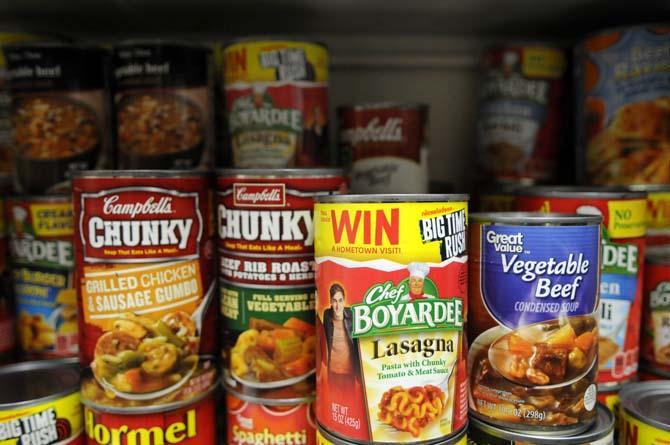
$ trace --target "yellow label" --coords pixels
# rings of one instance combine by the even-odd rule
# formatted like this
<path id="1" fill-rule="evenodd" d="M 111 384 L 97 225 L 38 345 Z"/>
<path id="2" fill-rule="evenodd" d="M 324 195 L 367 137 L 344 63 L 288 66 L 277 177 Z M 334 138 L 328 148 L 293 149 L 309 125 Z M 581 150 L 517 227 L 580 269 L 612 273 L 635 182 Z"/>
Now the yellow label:
<path id="1" fill-rule="evenodd" d="M 43 203 L 41 204 L 31 204 L 30 209 L 33 225 L 34 235 L 40 237 L 72 236 L 74 230 L 73 209 L 72 203 Z"/>
<path id="2" fill-rule="evenodd" d="M 259 42 L 241 42 L 226 47 L 223 52 L 224 64 L 224 83 L 229 84 L 236 82 L 269 82 L 287 80 L 301 80 L 305 79 L 314 82 L 326 82 L 328 78 L 328 67 L 329 63 L 328 52 L 322 45 L 306 42 L 282 41 L 261 41 Z"/>
<path id="3" fill-rule="evenodd" d="M 414 261 L 440 263 L 446 259 L 457 256 L 466 251 L 467 202 L 434 202 L 428 203 L 352 203 L 343 204 L 317 203 L 315 207 L 315 257 L 339 257 L 362 261 L 383 259 L 401 263 Z"/>
<path id="4" fill-rule="evenodd" d="M 649 193 L 648 198 L 648 211 L 647 215 L 648 219 L 648 229 L 670 229 L 670 192 L 658 192 L 656 193 Z"/>
<path id="5" fill-rule="evenodd" d="M 499 195 L 492 194 L 488 195 L 482 195 L 480 199 L 479 211 L 484 212 L 494 212 L 515 211 L 515 203 L 516 197 L 513 195 Z"/>
<path id="6" fill-rule="evenodd" d="M 523 53 L 523 61 L 522 68 L 524 76 L 528 77 L 551 78 L 561 78 L 565 72 L 566 66 L 566 57 L 562 50 L 551 48 L 524 48 Z"/>
<path id="7" fill-rule="evenodd" d="M 68 439 L 78 436 L 82 433 L 83 423 L 79 392 L 65 397 L 38 405 L 11 410 L 0 411 L 0 445 L 69 443 Z"/>
<path id="8" fill-rule="evenodd" d="M 646 200 L 641 199 L 639 200 L 632 200 L 612 201 L 608 202 L 609 217 L 608 230 L 610 237 L 615 239 L 644 237 L 646 233 L 646 221 L 647 205 Z"/>
<path id="9" fill-rule="evenodd" d="M 622 445 L 667 445 L 670 441 L 670 431 L 664 431 L 647 424 L 629 415 L 626 411 L 622 411 L 620 416 L 619 443 Z"/>

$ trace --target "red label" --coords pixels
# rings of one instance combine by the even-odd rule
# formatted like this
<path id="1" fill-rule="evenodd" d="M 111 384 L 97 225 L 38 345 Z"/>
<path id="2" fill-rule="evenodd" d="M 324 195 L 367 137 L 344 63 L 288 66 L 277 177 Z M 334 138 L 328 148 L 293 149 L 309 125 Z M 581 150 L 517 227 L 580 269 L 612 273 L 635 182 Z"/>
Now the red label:
<path id="1" fill-rule="evenodd" d="M 662 263 L 646 261 L 645 270 L 645 292 L 641 338 L 641 356 L 650 366 L 666 373 L 670 372 L 670 262 Z"/>
<path id="2" fill-rule="evenodd" d="M 237 284 L 262 285 L 268 285 L 276 287 L 314 286 L 315 262 L 312 255 L 262 256 L 242 255 L 222 250 L 219 254 L 219 276 L 227 280 Z"/>

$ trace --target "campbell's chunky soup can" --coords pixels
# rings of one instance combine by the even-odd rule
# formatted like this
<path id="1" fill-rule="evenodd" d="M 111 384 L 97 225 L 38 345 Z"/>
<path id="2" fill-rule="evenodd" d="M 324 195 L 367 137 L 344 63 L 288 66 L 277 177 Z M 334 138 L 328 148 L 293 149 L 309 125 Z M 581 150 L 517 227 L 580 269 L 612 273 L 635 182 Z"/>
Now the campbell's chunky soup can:
<path id="1" fill-rule="evenodd" d="M 217 352 L 217 334 L 215 328 L 217 305 L 214 269 L 214 245 L 210 195 L 211 179 L 208 174 L 185 171 L 143 171 L 92 171 L 79 173 L 73 180 L 75 233 L 74 237 L 80 333 L 80 358 L 82 369 L 82 392 L 85 403 L 116 407 L 159 406 L 179 398 L 191 398 L 215 384 L 216 370 L 211 356 Z"/>
<path id="2" fill-rule="evenodd" d="M 214 163 L 213 76 L 212 51 L 206 46 L 158 40 L 123 42 L 114 46 L 112 62 L 112 80 L 115 114 L 116 152 L 119 167 L 123 169 L 182 169 L 211 167 Z"/>
<path id="3" fill-rule="evenodd" d="M 566 102 L 565 98 L 567 59 L 564 49 L 545 44 L 502 44 L 488 48 L 483 55 L 483 73 L 480 90 L 479 118 L 477 128 L 477 148 L 478 162 L 484 178 L 491 180 L 511 180 L 517 182 L 550 182 L 557 178 L 559 157 L 562 146 L 563 125 Z"/>
<path id="4" fill-rule="evenodd" d="M 18 192 L 36 194 L 58 192 L 67 192 L 69 174 L 74 171 L 110 167 L 113 162 L 110 153 L 109 122 L 106 66 L 108 57 L 106 51 L 99 47 L 50 42 L 20 42 L 3 47 L 9 75 L 12 104 L 11 118 L 13 127 L 14 171 L 15 185 Z"/>
<path id="5" fill-rule="evenodd" d="M 649 370 L 663 373 L 670 378 L 670 244 L 651 248 L 647 251 L 645 269 L 645 283 L 643 317 L 641 336 L 641 355 Z"/>
<path id="6" fill-rule="evenodd" d="M 323 428 L 339 438 L 360 443 L 436 443 L 457 435 L 467 424 L 467 393 L 466 348 L 464 336 L 467 302 L 467 263 L 468 195 L 342 195 L 318 197 L 315 209 L 315 257 L 317 265 L 316 335 L 317 420 Z"/>
<path id="7" fill-rule="evenodd" d="M 602 270 L 600 289 L 598 356 L 598 389 L 611 390 L 634 378 L 638 370 L 641 310 L 642 304 L 646 223 L 646 194 L 615 187 L 547 187 L 526 188 L 518 192 L 517 209 L 524 211 L 569 212 L 603 215 Z"/>
<path id="8" fill-rule="evenodd" d="M 630 187 L 632 190 L 647 193 L 647 233 L 646 240 L 647 246 L 670 244 L 670 184 L 666 185 L 655 184 L 657 185 L 634 185 Z"/>
<path id="9" fill-rule="evenodd" d="M 670 381 L 656 381 L 654 382 L 645 382 L 633 383 L 624 387 L 620 393 L 621 405 L 619 432 L 619 445 L 662 445 L 670 442 Z"/>
<path id="10" fill-rule="evenodd" d="M 46 358 L 76 356 L 78 352 L 78 333 L 76 287 L 74 277 L 74 264 L 73 241 L 74 225 L 72 199 L 69 195 L 25 196 L 8 198 L 6 209 L 9 221 L 9 242 L 19 344 L 23 357 Z"/>
<path id="11" fill-rule="evenodd" d="M 598 288 L 600 273 L 600 216 L 583 216 L 575 214 L 504 212 L 471 214 L 470 235 L 470 306 L 468 312 L 470 411 L 473 416 L 500 427 L 533 432 L 537 434 L 574 434 L 588 429 L 596 416 L 596 381 L 598 353 Z"/>
<path id="12" fill-rule="evenodd" d="M 665 128 L 669 110 L 668 99 L 670 92 L 670 72 L 666 69 L 670 59 L 667 47 L 670 42 L 670 25 L 659 24 L 628 27 L 606 30 L 592 34 L 575 47 L 576 137 L 580 181 L 600 185 L 643 184 L 670 184 L 670 132 Z"/>
<path id="13" fill-rule="evenodd" d="M 276 168 L 321 166 L 329 164 L 328 132 L 328 101 L 329 57 L 326 47 L 321 43 L 290 39 L 262 37 L 238 40 L 223 48 L 224 69 L 223 82 L 228 145 L 232 153 L 232 166 L 242 168 Z"/>
<path id="14" fill-rule="evenodd" d="M 429 109 L 428 105 L 390 102 L 382 102 L 338 107 L 340 157 L 342 164 L 348 166 L 351 179 L 351 192 L 356 193 L 427 193 L 429 181 L 428 168 L 428 151 L 427 130 Z"/>
<path id="15" fill-rule="evenodd" d="M 4 445 L 52 444 L 75 445 L 84 444 L 82 411 L 79 392 L 79 371 L 75 362 L 59 360 L 26 362 L 0 368 L 0 379 L 2 386 L 0 393 L 0 442 Z"/>
<path id="16" fill-rule="evenodd" d="M 14 352 L 16 345 L 16 334 L 15 315 L 13 301 L 13 294 L 11 276 L 11 269 L 9 265 L 9 244 L 7 228 L 8 223 L 6 209 L 6 198 L 11 194 L 11 176 L 0 172 L 0 364 L 13 358 Z"/>

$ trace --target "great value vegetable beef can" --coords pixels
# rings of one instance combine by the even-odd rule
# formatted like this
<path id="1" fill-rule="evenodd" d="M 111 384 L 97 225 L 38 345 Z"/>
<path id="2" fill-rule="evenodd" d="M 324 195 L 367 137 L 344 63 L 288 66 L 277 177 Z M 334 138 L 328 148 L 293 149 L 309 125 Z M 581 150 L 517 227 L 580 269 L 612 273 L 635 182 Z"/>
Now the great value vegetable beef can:
<path id="1" fill-rule="evenodd" d="M 317 445 L 356 445 L 356 443 L 341 439 L 331 434 L 322 427 L 318 427 L 316 435 Z M 435 443 L 435 445 L 468 445 L 467 428 L 465 428 L 457 435 L 449 439 Z"/>
<path id="2" fill-rule="evenodd" d="M 428 193 L 428 159 L 427 130 L 429 109 L 427 105 L 387 102 L 355 105 L 338 107 L 339 131 L 339 144 L 341 163 L 348 166 L 351 179 L 351 189 L 353 193 Z"/>
<path id="3" fill-rule="evenodd" d="M 469 351 L 468 362 L 470 385 L 470 411 L 473 416 L 499 427 L 546 435 L 579 433 L 588 429 L 595 419 L 598 322 L 598 288 L 600 269 L 600 224 L 603 217 L 552 213 L 502 213 L 471 214 L 470 235 L 471 261 L 469 279 L 471 295 L 468 322 Z"/>
<path id="4" fill-rule="evenodd" d="M 106 70 L 107 54 L 103 49 L 93 46 L 72 45 L 60 43 L 22 42 L 3 47 L 8 69 L 12 102 L 12 114 L 14 157 L 14 174 L 17 191 L 24 193 L 38 194 L 68 191 L 68 175 L 71 171 L 110 167 L 113 162 L 110 152 L 109 121 Z"/>
<path id="5" fill-rule="evenodd" d="M 125 169 L 182 169 L 210 167 L 214 165 L 213 77 L 212 50 L 205 46 L 157 40 L 123 42 L 114 47 L 112 63 L 115 116 L 116 152 L 119 167 Z"/>
<path id="6" fill-rule="evenodd" d="M 223 83 L 226 107 L 226 121 L 233 166 L 244 168 L 274 168 L 322 166 L 329 164 L 328 134 L 328 96 L 329 58 L 327 48 L 320 43 L 278 38 L 248 38 L 231 43 L 223 49 L 224 67 Z"/>
<path id="7" fill-rule="evenodd" d="M 670 442 L 670 382 L 665 381 L 657 382 L 641 382 L 628 385 L 620 392 L 621 404 L 621 415 L 619 433 L 619 444 L 624 445 L 662 445 Z"/>
<path id="8" fill-rule="evenodd" d="M 11 275 L 11 271 L 8 264 L 9 256 L 6 210 L 6 198 L 11 194 L 11 176 L 0 172 L 0 363 L 10 360 L 13 356 L 16 345 L 16 330 Z"/>
<path id="9" fill-rule="evenodd" d="M 563 49 L 545 44 L 506 44 L 494 46 L 486 50 L 483 57 L 483 77 L 480 92 L 480 114 L 477 128 L 478 162 L 485 179 L 541 182 L 549 182 L 556 179 L 560 150 L 562 146 L 562 134 L 565 109 L 565 75 L 567 66 L 566 55 Z"/>
<path id="10" fill-rule="evenodd" d="M 641 335 L 641 356 L 650 370 L 663 372 L 670 377 L 670 245 L 650 248 L 646 254 L 643 319 Z"/>
<path id="11" fill-rule="evenodd" d="M 638 184 L 670 184 L 670 134 L 666 127 L 669 109 L 668 98 L 670 94 L 670 74 L 666 68 L 670 60 L 670 55 L 666 50 L 670 40 L 669 25 L 648 25 L 607 30 L 594 33 L 575 47 L 576 131 L 579 175 L 584 182 L 601 185 Z"/>
<path id="12" fill-rule="evenodd" d="M 82 393 L 87 403 L 117 407 L 158 406 L 180 397 L 191 397 L 214 381 L 213 360 L 207 357 L 217 352 L 217 333 L 215 329 L 218 302 L 215 293 L 213 224 L 210 197 L 211 178 L 208 174 L 185 171 L 144 171 L 92 171 L 79 173 L 73 180 L 75 233 L 74 237 L 80 333 L 80 360 L 83 368 Z"/>
<path id="13" fill-rule="evenodd" d="M 12 197 L 8 201 L 6 211 L 9 217 L 10 248 L 20 350 L 25 357 L 41 358 L 76 356 L 78 351 L 78 334 L 76 288 L 73 274 L 74 270 L 73 235 L 74 231 L 73 210 L 71 196 Z"/>
<path id="14" fill-rule="evenodd" d="M 647 193 L 647 233 L 646 240 L 647 246 L 670 244 L 670 185 L 660 185 L 634 185 L 630 187 L 632 190 Z"/>
<path id="15" fill-rule="evenodd" d="M 636 375 L 639 361 L 639 340 L 643 287 L 646 219 L 646 194 L 642 192 L 632 192 L 624 188 L 600 187 L 547 187 L 525 188 L 518 193 L 518 209 L 525 211 L 568 212 L 603 215 L 602 273 L 600 287 L 598 353 L 599 361 L 598 381 L 599 389 L 607 390 L 616 388 Z"/>
<path id="16" fill-rule="evenodd" d="M 467 393 L 466 348 L 463 329 L 466 317 L 467 299 L 467 195 L 341 195 L 318 198 L 315 208 L 315 246 L 317 298 L 316 302 L 317 324 L 316 367 L 317 389 L 316 417 L 320 424 L 334 436 L 358 443 L 439 443 L 458 434 L 467 424 Z"/>
<path id="17" fill-rule="evenodd" d="M 4 388 L 0 392 L 0 443 L 9 445 L 20 444 L 61 444 L 76 445 L 83 444 L 83 425 L 79 391 L 79 369 L 71 363 L 59 360 L 28 362 L 3 367 L 0 371 L 0 379 Z"/>

